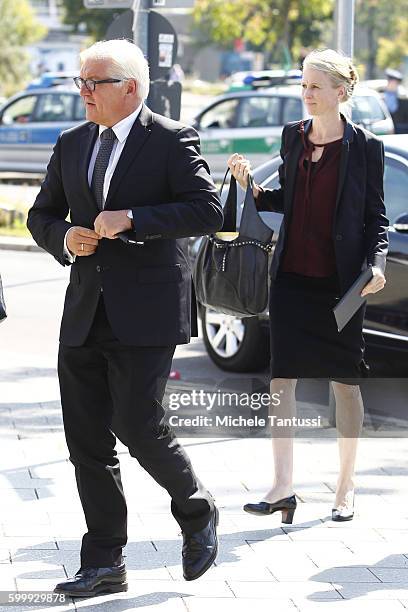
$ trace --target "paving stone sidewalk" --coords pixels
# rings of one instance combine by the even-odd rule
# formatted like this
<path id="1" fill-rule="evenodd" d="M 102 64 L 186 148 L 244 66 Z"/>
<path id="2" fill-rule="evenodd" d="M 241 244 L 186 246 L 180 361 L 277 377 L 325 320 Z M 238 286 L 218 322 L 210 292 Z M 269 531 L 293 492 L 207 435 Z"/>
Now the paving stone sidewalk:
<path id="1" fill-rule="evenodd" d="M 299 502 L 293 526 L 283 526 L 278 515 L 259 518 L 242 512 L 243 503 L 260 499 L 268 484 L 271 456 L 270 441 L 266 439 L 228 439 L 192 438 L 183 440 L 197 472 L 212 492 L 220 509 L 220 550 L 216 565 L 199 580 L 189 583 L 182 579 L 180 559 L 181 539 L 178 527 L 170 515 L 168 495 L 129 456 L 125 447 L 119 446 L 124 485 L 129 507 L 129 542 L 126 553 L 130 587 L 127 594 L 72 601 L 58 610 L 83 609 L 94 611 L 124 611 L 133 609 L 194 612 L 250 610 L 254 606 L 267 610 L 366 611 L 408 609 L 408 479 L 407 438 L 371 437 L 361 439 L 357 481 L 356 518 L 351 522 L 337 525 L 330 520 L 337 470 L 337 451 L 333 430 L 327 429 L 327 437 L 297 440 L 295 446 L 295 488 Z M 0 591 L 52 590 L 56 582 L 74 573 L 78 568 L 78 551 L 85 526 L 75 484 L 73 468 L 67 458 L 60 411 L 56 373 L 52 368 L 24 368 L 9 364 L 0 374 Z M 0 610 L 12 611 L 14 606 L 0 606 Z"/>

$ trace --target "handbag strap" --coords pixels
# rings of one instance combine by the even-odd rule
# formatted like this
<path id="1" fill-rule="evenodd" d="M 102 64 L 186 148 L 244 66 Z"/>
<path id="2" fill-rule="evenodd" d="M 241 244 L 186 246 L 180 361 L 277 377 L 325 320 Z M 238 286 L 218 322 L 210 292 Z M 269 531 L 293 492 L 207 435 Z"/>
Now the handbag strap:
<path id="1" fill-rule="evenodd" d="M 228 232 L 236 231 L 236 213 L 237 191 L 236 180 L 231 173 L 231 178 L 228 192 L 225 204 L 223 208 L 224 220 L 223 225 L 221 231 Z M 223 182 L 220 191 L 220 199 L 221 197 L 223 188 L 225 184 L 228 175 L 230 171 L 229 167 L 225 174 Z"/>
<path id="2" fill-rule="evenodd" d="M 229 189 L 225 204 L 223 208 L 224 222 L 221 231 L 227 232 L 230 231 L 236 231 L 237 221 L 236 219 L 237 215 L 237 182 L 234 176 L 231 174 Z M 223 188 L 226 182 L 227 177 L 230 171 L 229 167 L 225 173 L 219 194 L 221 198 Z M 253 179 L 252 174 L 249 174 L 248 178 L 251 191 L 253 187 Z"/>

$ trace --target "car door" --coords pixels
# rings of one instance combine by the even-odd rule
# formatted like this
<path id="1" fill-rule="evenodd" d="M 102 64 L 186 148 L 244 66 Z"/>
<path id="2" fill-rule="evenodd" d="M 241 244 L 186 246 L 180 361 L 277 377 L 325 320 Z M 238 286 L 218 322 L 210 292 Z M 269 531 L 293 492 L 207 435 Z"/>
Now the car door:
<path id="1" fill-rule="evenodd" d="M 202 154 L 208 163 L 213 177 L 219 179 L 226 168 L 226 161 L 233 151 L 232 133 L 236 126 L 236 120 L 239 103 L 239 98 L 229 98 L 217 102 L 204 111 L 200 116 L 196 125 L 200 135 Z"/>
<path id="2" fill-rule="evenodd" d="M 406 341 L 408 351 L 408 232 L 398 231 L 394 225 L 399 217 L 404 213 L 408 214 L 408 158 L 386 151 L 385 159 L 384 188 L 386 211 L 390 222 L 389 241 L 389 253 L 387 258 L 386 277 L 387 282 L 385 288 L 380 292 L 369 297 L 366 314 L 365 329 L 371 340 L 379 344 Z"/>
<path id="3" fill-rule="evenodd" d="M 0 129 L 0 170 L 15 172 L 33 172 L 40 173 L 45 172 L 53 147 L 60 133 L 84 119 L 84 111 L 82 102 L 78 94 L 53 90 L 49 92 L 28 94 L 11 101 L 2 111 Z"/>
<path id="4" fill-rule="evenodd" d="M 40 94 L 35 109 L 33 119 L 31 126 L 32 134 L 32 145 L 35 157 L 35 162 L 45 169 L 50 157 L 54 145 L 60 133 L 76 124 L 80 119 L 75 114 L 77 110 L 76 102 L 80 97 L 76 94 L 65 92 L 51 91 L 53 92 Z"/>
<path id="5" fill-rule="evenodd" d="M 15 171 L 16 167 L 21 163 L 23 150 L 27 164 L 32 163 L 34 152 L 32 141 L 32 120 L 38 99 L 37 95 L 25 95 L 11 101 L 3 107 L 0 119 L 0 170 L 5 171 Z"/>
<path id="6" fill-rule="evenodd" d="M 250 159 L 252 167 L 256 167 L 269 160 L 279 151 L 282 131 L 281 113 L 282 99 L 280 96 L 272 95 L 254 95 L 241 98 L 237 116 L 236 128 L 233 136 L 234 150 L 244 155 Z"/>
<path id="7" fill-rule="evenodd" d="M 212 174 L 217 179 L 221 178 L 226 168 L 227 158 L 236 151 L 250 158 L 253 167 L 270 158 L 278 148 L 282 129 L 280 122 L 280 98 L 273 96 L 249 96 L 233 97 L 219 101 L 202 113 L 197 124 L 201 139 L 203 155 L 209 163 Z"/>
<path id="8" fill-rule="evenodd" d="M 299 97 L 286 96 L 282 98 L 282 117 L 281 122 L 283 126 L 290 122 L 295 121 L 299 121 L 303 118 L 308 116 L 307 110 L 303 108 L 302 99 Z"/>

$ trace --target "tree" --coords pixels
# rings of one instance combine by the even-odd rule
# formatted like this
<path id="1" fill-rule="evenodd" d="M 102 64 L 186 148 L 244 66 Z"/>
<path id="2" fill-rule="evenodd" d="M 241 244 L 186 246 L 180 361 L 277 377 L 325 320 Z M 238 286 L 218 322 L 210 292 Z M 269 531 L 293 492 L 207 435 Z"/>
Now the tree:
<path id="1" fill-rule="evenodd" d="M 390 3 L 385 0 L 357 0 L 356 7 L 356 23 L 367 33 L 368 47 L 358 53 L 358 59 L 367 65 L 365 78 L 375 78 L 376 66 L 385 68 L 389 65 L 396 67 L 402 62 L 404 56 L 408 54 L 408 37 L 407 0 L 394 0 L 390 11 Z"/>
<path id="2" fill-rule="evenodd" d="M 107 9 L 88 9 L 84 7 L 83 0 L 62 0 L 62 5 L 64 8 L 64 22 L 69 25 L 73 26 L 75 32 L 82 32 L 85 25 L 87 33 L 95 40 L 101 40 L 105 38 L 106 32 L 108 27 L 114 19 L 114 18 L 127 9 L 120 10 L 116 9 L 111 10 Z"/>
<path id="3" fill-rule="evenodd" d="M 333 16 L 333 0 L 248 0 L 244 3 L 240 0 L 197 0 L 193 14 L 195 26 L 200 35 L 201 43 L 216 42 L 220 47 L 231 48 L 234 39 L 240 38 L 263 50 L 270 51 L 278 47 L 286 48 L 295 53 L 299 51 L 300 47 L 318 44 L 325 36 L 324 32 Z"/>
<path id="4" fill-rule="evenodd" d="M 383 37 L 379 38 L 377 60 L 378 66 L 385 70 L 388 67 L 398 67 L 406 56 L 408 55 L 408 18 L 401 16 L 396 19 L 394 36 L 391 39 Z"/>
<path id="5" fill-rule="evenodd" d="M 33 10 L 27 0 L 0 0 L 0 83 L 2 95 L 9 96 L 22 88 L 29 75 L 29 58 L 26 47 L 40 39 L 45 35 L 47 30 L 37 20 Z"/>

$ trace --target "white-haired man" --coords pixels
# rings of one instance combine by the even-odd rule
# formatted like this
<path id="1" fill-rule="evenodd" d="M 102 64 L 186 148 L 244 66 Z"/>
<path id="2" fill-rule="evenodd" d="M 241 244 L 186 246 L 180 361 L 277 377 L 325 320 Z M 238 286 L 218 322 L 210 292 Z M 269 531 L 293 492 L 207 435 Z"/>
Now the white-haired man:
<path id="1" fill-rule="evenodd" d="M 58 139 L 43 184 L 28 217 L 28 226 L 37 243 L 64 265 L 72 264 L 61 326 L 58 366 L 65 434 L 88 529 L 82 540 L 80 570 L 69 580 L 57 585 L 56 590 L 75 597 L 127 590 L 126 571 L 121 551 L 126 542 L 126 504 L 121 482 L 119 463 L 115 450 L 116 436 L 129 448 L 129 452 L 171 496 L 171 509 L 183 532 L 183 574 L 188 581 L 199 577 L 210 567 L 217 553 L 217 511 L 211 496 L 198 480 L 187 456 L 165 421 L 161 403 L 176 344 L 187 343 L 196 333 L 196 313 L 187 253 L 187 237 L 216 231 L 222 224 L 222 209 L 206 163 L 200 156 L 198 134 L 191 128 L 152 113 L 144 103 L 149 87 L 149 68 L 139 48 L 126 40 L 98 42 L 81 54 L 80 76 L 75 79 L 86 108 L 87 122 L 63 133 Z M 127 231 L 132 244 L 117 237 Z"/>

